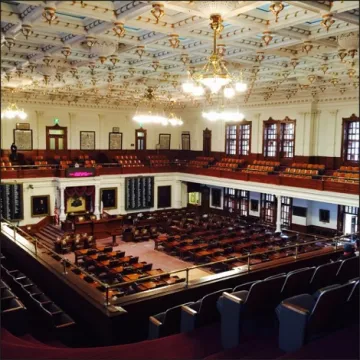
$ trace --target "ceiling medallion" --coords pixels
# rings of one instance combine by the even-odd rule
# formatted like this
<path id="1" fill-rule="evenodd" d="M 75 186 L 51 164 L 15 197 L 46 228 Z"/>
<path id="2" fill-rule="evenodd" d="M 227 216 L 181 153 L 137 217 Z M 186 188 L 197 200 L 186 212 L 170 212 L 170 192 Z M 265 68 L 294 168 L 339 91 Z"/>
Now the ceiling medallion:
<path id="1" fill-rule="evenodd" d="M 274 1 L 270 6 L 269 8 L 273 14 L 274 14 L 276 18 L 275 22 L 277 23 L 278 21 L 278 16 L 280 12 L 284 9 L 284 4 L 283 6 L 282 1 Z"/>
<path id="2" fill-rule="evenodd" d="M 262 38 L 261 38 L 265 45 L 266 46 L 268 46 L 271 41 L 273 38 L 273 36 L 272 36 L 270 31 L 264 31 L 263 34 Z"/>
<path id="3" fill-rule="evenodd" d="M 139 57 L 141 59 L 145 51 L 144 48 L 144 46 L 137 46 L 136 50 L 135 51 L 135 52 Z"/>
<path id="4" fill-rule="evenodd" d="M 52 21 L 55 21 L 57 19 L 56 12 L 56 8 L 50 7 L 45 7 L 43 11 L 42 15 L 48 24 L 51 25 Z"/>
<path id="5" fill-rule="evenodd" d="M 125 35 L 125 31 L 124 24 L 121 22 L 116 22 L 115 21 L 113 30 L 116 35 L 116 36 L 121 37 L 123 37 Z"/>
<path id="6" fill-rule="evenodd" d="M 160 18 L 164 16 L 165 13 L 163 9 L 165 7 L 162 4 L 158 3 L 154 3 L 153 5 L 152 3 L 152 8 L 151 13 L 154 17 L 156 20 L 156 24 L 159 23 Z"/>
<path id="7" fill-rule="evenodd" d="M 11 49 L 15 44 L 15 39 L 12 37 L 5 37 L 5 45 L 9 50 L 10 52 L 11 50 Z"/>
<path id="8" fill-rule="evenodd" d="M 307 53 L 307 54 L 312 50 L 313 46 L 310 41 L 306 41 L 303 43 L 302 50 L 302 51 Z"/>
<path id="9" fill-rule="evenodd" d="M 71 48 L 68 46 L 64 46 L 61 51 L 61 55 L 62 54 L 64 55 L 66 60 L 67 60 L 68 56 L 72 55 L 71 54 Z"/>
<path id="10" fill-rule="evenodd" d="M 27 41 L 28 39 L 28 37 L 33 33 L 32 26 L 27 24 L 23 24 L 21 30 L 22 33 L 26 39 Z"/>
<path id="11" fill-rule="evenodd" d="M 330 12 L 329 14 L 326 14 L 322 15 L 322 21 L 319 23 L 324 27 L 325 27 L 327 32 L 329 31 L 330 27 L 334 24 L 335 20 L 333 20 L 333 16 Z"/>
<path id="12" fill-rule="evenodd" d="M 175 34 L 170 34 L 169 37 L 170 37 L 169 40 L 170 46 L 174 49 L 178 48 L 180 44 L 179 35 Z"/>

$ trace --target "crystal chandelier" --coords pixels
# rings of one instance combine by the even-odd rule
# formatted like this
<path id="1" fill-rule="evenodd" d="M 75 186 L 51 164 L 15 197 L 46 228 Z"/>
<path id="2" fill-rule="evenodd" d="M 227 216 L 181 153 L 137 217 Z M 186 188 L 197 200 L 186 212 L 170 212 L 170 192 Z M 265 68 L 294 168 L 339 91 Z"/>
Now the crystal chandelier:
<path id="1" fill-rule="evenodd" d="M 27 113 L 25 113 L 24 109 L 19 109 L 15 103 L 13 103 L 9 105 L 8 106 L 1 114 L 1 118 L 8 119 L 13 119 L 17 117 L 21 119 L 21 120 L 25 120 L 27 117 Z"/>
<path id="2" fill-rule="evenodd" d="M 217 38 L 223 29 L 222 20 L 221 16 L 218 14 L 212 14 L 210 17 L 211 21 L 210 25 L 213 31 L 213 51 L 206 65 L 200 71 L 192 73 L 188 73 L 188 81 L 183 84 L 183 91 L 186 93 L 190 93 L 195 96 L 200 96 L 204 94 L 204 87 L 209 88 L 212 93 L 218 93 L 222 88 L 226 87 L 224 91 L 225 96 L 232 97 L 235 93 L 235 91 L 245 91 L 247 87 L 242 81 L 240 83 L 234 76 L 230 74 L 226 66 L 222 57 L 219 53 L 217 47 Z"/>

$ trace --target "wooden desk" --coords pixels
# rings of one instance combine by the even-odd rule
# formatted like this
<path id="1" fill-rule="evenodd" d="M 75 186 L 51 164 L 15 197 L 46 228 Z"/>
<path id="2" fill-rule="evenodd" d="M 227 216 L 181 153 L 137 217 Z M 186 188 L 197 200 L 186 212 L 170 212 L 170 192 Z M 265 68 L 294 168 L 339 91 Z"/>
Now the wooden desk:
<path id="1" fill-rule="evenodd" d="M 140 274 L 132 273 L 134 274 L 128 274 L 125 276 L 123 276 L 124 281 L 129 282 L 136 280 L 138 280 L 140 276 Z"/>
<path id="2" fill-rule="evenodd" d="M 122 273 L 124 269 L 124 267 L 122 266 L 117 266 L 119 267 L 115 267 L 110 270 L 111 273 L 116 273 L 114 274 Z"/>
<path id="3" fill-rule="evenodd" d="M 166 272 L 161 269 L 156 269 L 152 270 L 146 271 L 146 274 L 150 276 L 160 275 L 165 273 Z"/>

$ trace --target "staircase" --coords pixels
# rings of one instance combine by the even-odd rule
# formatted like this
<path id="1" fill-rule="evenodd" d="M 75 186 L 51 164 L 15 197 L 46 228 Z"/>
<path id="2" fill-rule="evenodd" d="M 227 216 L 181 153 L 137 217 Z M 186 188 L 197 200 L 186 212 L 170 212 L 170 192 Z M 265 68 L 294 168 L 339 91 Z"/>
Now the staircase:
<path id="1" fill-rule="evenodd" d="M 54 244 L 58 236 L 62 238 L 65 234 L 65 232 L 60 229 L 52 224 L 49 224 L 44 227 L 37 232 L 33 234 L 38 238 L 40 242 L 52 249 L 54 249 Z"/>

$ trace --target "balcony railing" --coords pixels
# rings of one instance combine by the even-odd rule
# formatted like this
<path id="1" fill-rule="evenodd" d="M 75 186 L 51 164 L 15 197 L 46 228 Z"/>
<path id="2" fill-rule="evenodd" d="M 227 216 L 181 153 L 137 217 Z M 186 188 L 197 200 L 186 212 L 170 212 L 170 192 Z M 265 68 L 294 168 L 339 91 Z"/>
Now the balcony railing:
<path id="1" fill-rule="evenodd" d="M 200 280 L 202 284 L 204 284 L 220 277 L 226 277 L 246 273 L 276 264 L 280 259 L 287 263 L 309 256 L 322 255 L 339 251 L 343 244 L 342 240 L 343 236 L 332 238 L 318 238 L 314 235 L 314 240 L 285 246 L 270 250 L 231 258 L 187 267 L 151 276 L 144 277 L 140 279 L 118 283 L 111 285 L 103 282 L 93 275 L 71 262 L 64 256 L 59 254 L 14 224 L 2 218 L 1 223 L 1 232 L 17 245 L 32 254 L 38 259 L 44 262 L 61 277 L 62 277 L 71 283 L 82 292 L 83 296 L 90 297 L 98 302 L 102 303 L 106 307 L 113 305 L 120 305 L 133 299 L 140 294 L 143 296 L 154 294 L 153 290 L 147 290 L 131 295 L 127 295 L 114 300 L 111 297 L 112 290 L 117 288 L 126 287 L 135 283 L 139 284 L 156 279 L 160 276 L 179 274 L 184 274 L 186 280 L 180 283 L 166 286 L 166 289 L 177 289 L 188 288 L 199 284 Z M 197 279 L 190 280 L 193 271 L 197 269 L 202 269 L 211 267 L 218 264 L 227 264 L 238 260 L 244 264 L 231 270 Z M 252 259 L 259 256 L 277 252 L 281 252 L 292 249 L 293 255 L 252 265 Z M 99 285 L 96 287 L 102 287 L 105 291 L 101 292 L 82 281 L 80 277 L 69 277 L 68 270 L 78 269 L 78 272 L 93 279 Z M 308 246 L 317 244 L 321 249 L 303 253 L 298 248 Z M 84 283 L 79 287 L 79 280 Z"/>

